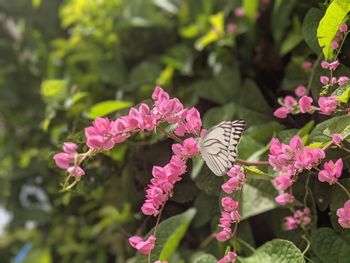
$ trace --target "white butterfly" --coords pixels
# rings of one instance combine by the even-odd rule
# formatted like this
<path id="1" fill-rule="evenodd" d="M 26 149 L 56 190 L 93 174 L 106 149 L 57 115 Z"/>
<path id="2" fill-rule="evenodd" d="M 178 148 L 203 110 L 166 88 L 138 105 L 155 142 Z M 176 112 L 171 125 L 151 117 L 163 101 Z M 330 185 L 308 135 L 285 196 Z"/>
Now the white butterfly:
<path id="1" fill-rule="evenodd" d="M 237 146 L 241 137 L 241 135 L 245 128 L 246 124 L 244 120 L 236 120 L 234 121 L 224 121 L 215 126 L 208 130 L 204 136 L 200 139 L 199 144 L 199 149 L 207 165 L 214 174 L 218 176 L 224 176 L 227 172 L 233 165 L 236 160 L 237 154 Z"/>

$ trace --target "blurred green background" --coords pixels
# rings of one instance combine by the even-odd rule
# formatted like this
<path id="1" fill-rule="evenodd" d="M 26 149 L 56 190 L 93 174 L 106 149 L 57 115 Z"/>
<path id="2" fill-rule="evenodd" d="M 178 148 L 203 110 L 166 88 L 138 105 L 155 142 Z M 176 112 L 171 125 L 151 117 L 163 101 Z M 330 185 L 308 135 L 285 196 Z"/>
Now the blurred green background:
<path id="1" fill-rule="evenodd" d="M 85 164 L 86 175 L 72 192 L 60 193 L 60 184 L 64 179 L 65 173 L 55 167 L 52 157 L 60 148 L 65 140 L 84 143 L 83 128 L 89 125 L 94 118 L 100 116 L 116 117 L 126 113 L 129 107 L 149 98 L 155 85 L 161 85 L 173 96 L 179 97 L 187 107 L 196 106 L 204 117 L 204 125 L 208 128 L 223 119 L 246 118 L 249 127 L 240 146 L 240 158 L 245 159 L 264 154 L 262 150 L 273 134 L 285 128 L 271 116 L 279 95 L 307 82 L 308 74 L 301 67 L 304 60 L 315 59 L 318 46 L 304 41 L 302 25 L 305 14 L 317 1 L 305 1 L 173 0 L 20 0 L 12 1 L 0 0 L 0 202 L 1 206 L 0 221 L 12 219 L 0 235 L 0 261 L 20 263 L 81 262 L 125 262 L 136 254 L 128 245 L 127 238 L 134 233 L 145 234 L 155 222 L 142 216 L 139 209 L 144 197 L 144 190 L 150 178 L 152 166 L 166 163 L 170 155 L 171 142 L 156 134 L 138 135 L 109 153 L 103 154 Z M 200 250 L 199 246 L 215 229 L 219 214 L 218 198 L 221 179 L 212 177 L 206 168 L 200 166 L 195 174 L 185 177 L 176 187 L 174 196 L 168 203 L 164 212 L 164 219 L 195 206 L 197 213 L 192 224 L 172 262 L 189 262 L 189 257 Z M 253 247 L 279 235 L 280 224 L 264 214 L 260 217 L 253 217 L 276 207 L 273 200 L 275 193 L 268 181 L 251 184 L 251 193 L 246 200 L 247 206 L 240 234 Z M 224 248 L 212 243 L 207 249 L 220 257 Z M 240 16 L 236 8 L 244 5 L 245 14 Z M 285 125 L 296 125 L 293 121 L 287 120 Z"/>

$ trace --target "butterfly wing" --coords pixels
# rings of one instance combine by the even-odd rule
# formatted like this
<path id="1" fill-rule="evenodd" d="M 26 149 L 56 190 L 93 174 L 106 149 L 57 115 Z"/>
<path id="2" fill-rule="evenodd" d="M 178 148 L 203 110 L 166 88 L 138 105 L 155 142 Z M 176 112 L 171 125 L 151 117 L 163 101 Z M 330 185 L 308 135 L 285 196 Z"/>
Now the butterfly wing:
<path id="1" fill-rule="evenodd" d="M 222 176 L 226 174 L 228 170 L 232 167 L 236 159 L 237 153 L 237 146 L 239 142 L 241 135 L 245 128 L 245 120 L 237 120 L 235 121 L 224 121 L 213 127 L 208 131 L 200 141 L 199 146 L 201 154 L 207 165 L 214 174 L 218 176 Z"/>

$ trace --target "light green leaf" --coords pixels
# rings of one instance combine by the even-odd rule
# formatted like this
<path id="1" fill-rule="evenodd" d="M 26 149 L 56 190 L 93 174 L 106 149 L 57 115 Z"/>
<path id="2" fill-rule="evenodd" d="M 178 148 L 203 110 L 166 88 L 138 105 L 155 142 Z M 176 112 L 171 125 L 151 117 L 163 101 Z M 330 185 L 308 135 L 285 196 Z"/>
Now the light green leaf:
<path id="1" fill-rule="evenodd" d="M 350 244 L 333 230 L 334 229 L 328 228 L 321 228 L 313 233 L 311 242 L 312 250 L 320 260 L 319 262 L 327 263 L 331 262 L 344 263 L 348 263 L 350 256 Z"/>
<path id="2" fill-rule="evenodd" d="M 42 2 L 42 0 L 32 0 L 32 6 L 35 8 L 39 8 L 41 6 Z"/>
<path id="3" fill-rule="evenodd" d="M 209 32 L 195 42 L 195 47 L 197 50 L 201 50 L 205 48 L 208 45 L 220 39 L 224 34 L 224 13 L 222 12 L 217 13 L 217 14 L 209 16 L 209 23 L 213 27 L 209 29 Z"/>
<path id="4" fill-rule="evenodd" d="M 251 166 L 244 166 L 244 168 L 246 171 L 246 175 L 248 179 L 264 180 L 268 180 L 269 181 L 275 178 L 273 175 L 269 174 L 266 173 L 255 167 Z"/>
<path id="5" fill-rule="evenodd" d="M 287 240 L 276 239 L 266 243 L 262 246 L 257 249 L 251 256 L 247 258 L 243 258 L 239 257 L 239 261 L 242 263 L 272 263 L 276 262 L 281 263 L 305 263 L 304 257 L 299 249 L 291 242 Z"/>
<path id="6" fill-rule="evenodd" d="M 174 216 L 163 221 L 159 224 L 157 232 L 156 237 L 157 238 L 155 247 L 152 253 L 152 262 L 158 260 L 169 260 L 172 255 L 178 246 L 181 240 L 185 234 L 192 220 L 196 213 L 196 209 L 192 208 L 181 214 Z M 148 263 L 148 257 L 140 254 L 136 258 L 136 262 L 141 263 Z M 149 233 L 153 233 L 152 229 Z"/>
<path id="7" fill-rule="evenodd" d="M 52 261 L 52 259 L 51 254 L 49 249 L 42 248 L 39 248 L 31 250 L 28 255 L 22 262 L 25 263 L 51 263 Z"/>
<path id="8" fill-rule="evenodd" d="M 209 254 L 203 254 L 195 258 L 192 262 L 195 263 L 216 263 L 217 261 L 217 260 L 213 255 Z"/>
<path id="9" fill-rule="evenodd" d="M 56 79 L 58 80 L 46 80 L 42 82 L 41 87 L 41 95 L 45 98 L 47 99 L 60 100 L 64 99 L 67 91 L 67 81 L 65 80 L 60 80 Z"/>
<path id="10" fill-rule="evenodd" d="M 347 103 L 350 97 L 350 82 L 348 81 L 343 85 L 339 86 L 332 94 L 332 96 L 336 96 L 337 98 L 336 100 L 343 103 Z"/>
<path id="11" fill-rule="evenodd" d="M 335 121 L 333 117 L 333 122 L 329 124 L 327 128 L 325 129 L 323 133 L 328 136 L 331 137 L 333 133 L 338 133 L 340 134 L 345 138 L 350 135 L 350 116 L 346 115 L 344 116 L 338 117 Z"/>
<path id="12" fill-rule="evenodd" d="M 257 180 L 252 181 L 248 181 L 243 187 L 242 194 L 242 199 L 240 207 L 240 211 L 242 220 L 261 213 L 268 211 L 277 207 L 277 205 L 274 199 L 277 194 L 277 192 L 272 185 L 271 181 Z"/>
<path id="13" fill-rule="evenodd" d="M 317 35 L 319 44 L 322 48 L 323 53 L 326 60 L 331 60 L 334 56 L 334 51 L 331 47 L 331 43 L 335 36 L 340 24 L 343 22 L 347 15 L 350 10 L 350 1 L 339 0 L 335 0 L 330 3 L 327 9 L 325 14 L 321 20 L 318 27 L 317 31 Z"/>
<path id="14" fill-rule="evenodd" d="M 96 104 L 91 107 L 89 113 L 88 111 L 88 116 L 91 120 L 92 119 L 99 117 L 105 116 L 113 112 L 132 106 L 132 103 L 130 102 L 122 101 L 114 100 L 116 101 L 111 100 L 109 101 L 104 101 Z"/>
<path id="15" fill-rule="evenodd" d="M 257 0 L 243 0 L 243 5 L 245 12 L 245 14 L 251 24 L 253 24 L 254 23 L 256 19 L 256 15 L 259 5 L 259 1 Z"/>
<path id="16" fill-rule="evenodd" d="M 296 16 L 294 16 L 293 19 L 293 30 L 288 34 L 286 38 L 283 42 L 281 46 L 280 51 L 281 56 L 283 56 L 287 54 L 295 48 L 302 42 L 303 38 L 301 32 L 301 24 L 299 18 Z"/>
<path id="17" fill-rule="evenodd" d="M 318 43 L 317 36 L 317 29 L 320 21 L 323 15 L 322 11 L 320 9 L 316 8 L 311 8 L 307 13 L 304 19 L 302 27 L 302 31 L 304 39 L 307 44 L 312 50 L 313 51 L 318 54 L 322 51 Z"/>

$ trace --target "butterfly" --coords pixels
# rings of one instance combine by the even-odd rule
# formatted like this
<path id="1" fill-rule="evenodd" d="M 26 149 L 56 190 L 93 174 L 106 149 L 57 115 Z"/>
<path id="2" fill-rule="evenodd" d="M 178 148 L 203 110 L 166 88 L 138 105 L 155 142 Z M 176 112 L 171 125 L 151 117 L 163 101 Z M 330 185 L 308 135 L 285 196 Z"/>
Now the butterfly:
<path id="1" fill-rule="evenodd" d="M 242 132 L 243 132 L 247 123 L 243 120 L 236 120 L 234 121 L 224 121 L 220 123 L 208 130 L 204 136 L 199 140 L 199 149 L 202 156 L 207 165 L 214 174 L 218 176 L 224 176 L 227 172 L 233 165 L 236 160 L 237 154 L 237 146 L 240 140 Z"/>

